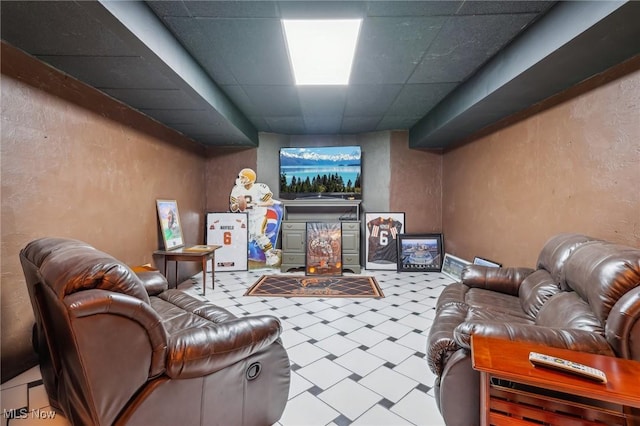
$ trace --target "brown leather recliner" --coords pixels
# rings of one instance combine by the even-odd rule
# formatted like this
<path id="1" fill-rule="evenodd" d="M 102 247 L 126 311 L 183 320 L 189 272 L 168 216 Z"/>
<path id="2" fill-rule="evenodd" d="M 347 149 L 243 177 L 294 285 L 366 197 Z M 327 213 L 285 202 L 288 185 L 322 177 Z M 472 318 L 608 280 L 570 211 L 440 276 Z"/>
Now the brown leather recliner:
<path id="1" fill-rule="evenodd" d="M 166 280 L 157 272 L 141 272 L 139 276 L 123 263 L 83 242 L 57 238 L 43 238 L 30 243 L 21 251 L 20 256 L 36 319 L 34 345 L 39 353 L 43 381 L 52 405 L 61 411 L 74 425 L 271 425 L 280 419 L 287 401 L 290 379 L 290 361 L 279 339 L 282 328 L 279 320 L 272 316 L 236 317 L 226 310 L 195 298 L 179 290 L 168 290 Z"/>
<path id="2" fill-rule="evenodd" d="M 430 369 L 437 377 L 434 391 L 439 409 L 448 426 L 470 426 L 480 424 L 480 392 L 479 373 L 472 368 L 470 349 L 471 335 L 479 335 L 542 344 L 548 346 L 618 357 L 640 361 L 640 249 L 618 245 L 577 234 L 559 234 L 546 243 L 539 256 L 536 269 L 524 268 L 490 268 L 474 265 L 464 267 L 461 281 L 447 286 L 437 301 L 435 318 L 427 340 L 427 358 Z"/>

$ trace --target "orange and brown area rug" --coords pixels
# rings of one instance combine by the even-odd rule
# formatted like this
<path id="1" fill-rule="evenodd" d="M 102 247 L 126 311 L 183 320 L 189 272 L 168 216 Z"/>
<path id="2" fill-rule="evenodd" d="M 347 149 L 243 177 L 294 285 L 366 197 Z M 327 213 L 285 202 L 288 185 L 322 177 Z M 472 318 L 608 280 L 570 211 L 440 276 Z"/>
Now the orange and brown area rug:
<path id="1" fill-rule="evenodd" d="M 375 278 L 370 276 L 311 276 L 289 275 L 264 275 L 254 284 L 250 287 L 244 296 L 283 297 L 334 297 L 355 298 L 359 297 L 382 298 L 384 295 Z"/>

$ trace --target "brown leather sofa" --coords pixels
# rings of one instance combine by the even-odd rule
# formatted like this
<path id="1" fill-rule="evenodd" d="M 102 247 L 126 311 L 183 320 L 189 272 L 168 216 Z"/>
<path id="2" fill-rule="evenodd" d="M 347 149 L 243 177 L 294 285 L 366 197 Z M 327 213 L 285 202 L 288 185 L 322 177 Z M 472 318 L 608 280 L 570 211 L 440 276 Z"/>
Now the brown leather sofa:
<path id="1" fill-rule="evenodd" d="M 461 282 L 451 284 L 442 292 L 437 302 L 435 319 L 427 340 L 427 358 L 430 369 L 437 377 L 434 391 L 439 409 L 448 426 L 469 426 L 479 424 L 480 402 L 479 373 L 472 369 L 470 354 L 471 335 L 484 335 L 499 338 L 532 342 L 549 346 L 636 360 L 640 360 L 640 249 L 622 246 L 577 234 L 561 234 L 550 239 L 543 248 L 539 256 L 536 269 L 522 268 L 491 268 L 474 265 L 466 266 L 462 273 Z"/>
<path id="2" fill-rule="evenodd" d="M 279 339 L 282 329 L 279 320 L 273 316 L 236 317 L 226 310 L 175 289 L 168 290 L 167 282 L 160 273 L 142 270 L 138 275 L 120 261 L 80 241 L 56 238 L 43 238 L 30 243 L 21 251 L 20 256 L 36 320 L 34 345 L 39 353 L 43 381 L 52 405 L 59 410 L 75 425 L 272 425 L 280 419 L 287 401 L 290 378 L 289 358 Z"/>

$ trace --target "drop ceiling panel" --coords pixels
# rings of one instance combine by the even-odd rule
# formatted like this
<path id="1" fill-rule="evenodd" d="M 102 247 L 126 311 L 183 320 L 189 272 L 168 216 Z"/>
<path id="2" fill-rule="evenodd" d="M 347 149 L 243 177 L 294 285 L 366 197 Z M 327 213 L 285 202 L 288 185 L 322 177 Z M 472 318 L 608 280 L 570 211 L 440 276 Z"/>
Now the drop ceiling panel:
<path id="1" fill-rule="evenodd" d="M 39 55 L 104 56 L 110 55 L 125 56 L 137 55 L 136 53 L 111 32 L 108 27 L 92 16 L 79 3 L 68 1 L 30 1 L 24 2 L 2 1 L 0 14 L 2 31 L 2 39 L 7 41 L 35 56 Z"/>
<path id="2" fill-rule="evenodd" d="M 273 85 L 268 85 L 264 86 L 258 85 L 245 85 L 244 90 L 251 103 L 249 110 L 258 115 L 281 116 L 301 115 L 302 111 L 298 99 L 298 90 L 295 86 Z"/>
<path id="3" fill-rule="evenodd" d="M 312 115 L 327 116 L 342 115 L 345 108 L 347 88 L 346 86 L 298 86 L 297 90 L 302 111 L 305 116 L 305 123 L 308 117 Z"/>
<path id="4" fill-rule="evenodd" d="M 511 40 L 514 34 L 518 33 L 536 15 L 526 14 L 517 15 L 494 15 L 460 16 L 452 17 L 443 27 L 409 81 L 411 83 L 452 82 L 462 82 L 476 69 L 484 63 Z"/>
<path id="5" fill-rule="evenodd" d="M 418 119 L 422 117 L 426 112 L 430 110 L 448 94 L 457 85 L 454 83 L 438 83 L 434 84 L 415 84 L 405 85 L 386 114 L 393 116 L 404 116 Z"/>
<path id="6" fill-rule="evenodd" d="M 373 84 L 369 85 L 352 85 L 348 87 L 346 105 L 344 113 L 346 117 L 363 116 L 377 115 L 378 119 L 386 112 L 399 94 L 403 86 L 399 84 L 391 85 L 378 85 Z"/>
<path id="7" fill-rule="evenodd" d="M 456 14 L 463 15 L 498 14 L 536 13 L 539 13 L 547 10 L 547 9 L 556 2 L 550 1 L 464 1 Z"/>
<path id="8" fill-rule="evenodd" d="M 316 114 L 312 115 L 304 116 L 305 129 L 305 133 L 314 134 L 335 134 L 340 133 L 342 119 L 342 115 L 339 114 L 335 115 L 321 115 Z"/>
<path id="9" fill-rule="evenodd" d="M 410 76 L 447 18 L 424 18 L 402 17 L 400 18 L 369 18 L 363 23 L 350 79 L 350 84 L 404 84 Z"/>
<path id="10" fill-rule="evenodd" d="M 284 134 L 304 134 L 306 131 L 305 124 L 302 116 L 284 117 L 278 117 L 266 116 L 265 119 L 270 127 L 271 131 Z"/>
<path id="11" fill-rule="evenodd" d="M 402 116 L 385 115 L 380 121 L 377 126 L 376 130 L 394 130 L 409 129 L 419 120 L 413 117 Z"/>
<path id="12" fill-rule="evenodd" d="M 238 84 L 261 85 L 272 84 L 276 85 L 293 84 L 293 79 L 291 74 L 280 21 L 276 19 L 222 19 L 198 18 L 198 26 L 201 32 L 199 37 L 189 37 L 184 33 L 191 34 L 193 23 L 185 22 L 181 25 L 178 34 L 189 51 L 196 53 L 197 58 L 211 57 L 216 63 L 223 62 Z M 204 63 L 200 60 L 206 71 L 215 71 L 208 68 L 211 62 Z"/>
<path id="13" fill-rule="evenodd" d="M 368 2 L 356 1 L 333 1 L 329 2 L 289 1 L 280 1 L 278 4 L 280 12 L 280 17 L 284 19 L 357 19 L 365 16 Z"/>
<path id="14" fill-rule="evenodd" d="M 455 14 L 460 7 L 463 1 L 455 1 L 375 1 L 369 2 L 368 15 L 372 17 L 379 16 L 448 16 Z"/>
<path id="15" fill-rule="evenodd" d="M 366 117 L 350 116 L 352 117 L 345 116 L 342 121 L 340 132 L 342 133 L 351 134 L 365 133 L 370 131 L 370 129 L 375 129 L 377 125 L 380 120 L 380 116 Z"/>
<path id="16" fill-rule="evenodd" d="M 186 1 L 183 3 L 193 17 L 241 18 L 278 18 L 278 9 L 277 2 L 269 1 Z"/>

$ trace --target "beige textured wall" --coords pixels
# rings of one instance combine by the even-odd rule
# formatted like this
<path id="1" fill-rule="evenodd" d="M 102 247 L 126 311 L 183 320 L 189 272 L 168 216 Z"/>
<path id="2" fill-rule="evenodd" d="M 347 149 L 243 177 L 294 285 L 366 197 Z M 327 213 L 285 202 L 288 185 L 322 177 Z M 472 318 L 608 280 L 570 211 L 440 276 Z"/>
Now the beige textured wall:
<path id="1" fill-rule="evenodd" d="M 159 198 L 177 199 L 186 241 L 195 243 L 203 240 L 203 228 L 205 159 L 202 148 L 180 135 L 3 43 L 1 91 L 2 112 L 1 145 L 1 230 L 2 246 L 1 270 L 2 382 L 36 362 L 30 343 L 33 316 L 19 261 L 19 251 L 31 240 L 46 236 L 68 237 L 83 240 L 129 264 L 153 263 L 152 252 L 160 246 L 155 200 Z M 182 264 L 179 272 L 183 278 L 198 271 L 189 264 Z"/>
<path id="2" fill-rule="evenodd" d="M 549 102 L 550 106 L 536 107 L 537 113 L 445 154 L 443 182 L 443 222 L 447 251 L 470 260 L 475 256 L 487 257 L 507 265 L 534 266 L 540 249 L 548 238 L 560 232 L 577 232 L 640 248 L 640 61 L 636 59 L 616 67 Z"/>
<path id="3" fill-rule="evenodd" d="M 408 132 L 391 132 L 390 162 L 391 166 L 390 199 L 390 211 L 405 212 L 405 233 L 442 233 L 442 155 L 438 153 L 408 149 Z"/>

